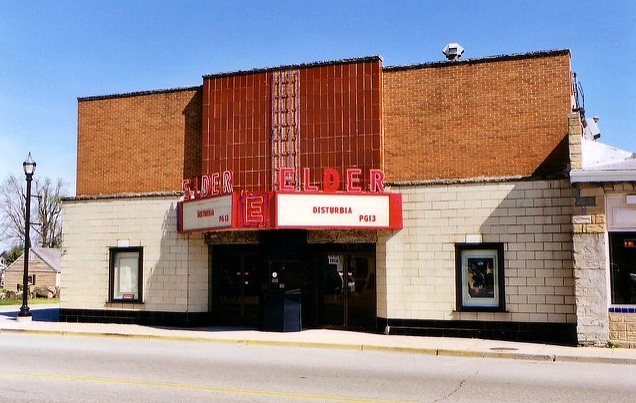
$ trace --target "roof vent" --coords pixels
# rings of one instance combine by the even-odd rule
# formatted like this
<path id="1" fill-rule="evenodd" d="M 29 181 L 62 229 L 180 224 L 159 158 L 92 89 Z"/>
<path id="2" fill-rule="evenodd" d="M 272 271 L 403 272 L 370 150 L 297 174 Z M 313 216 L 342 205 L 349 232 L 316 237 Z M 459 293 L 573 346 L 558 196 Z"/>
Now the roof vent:
<path id="1" fill-rule="evenodd" d="M 457 43 L 450 43 L 443 49 L 443 53 L 446 57 L 448 61 L 458 61 L 464 52 L 464 48 L 460 45 Z"/>

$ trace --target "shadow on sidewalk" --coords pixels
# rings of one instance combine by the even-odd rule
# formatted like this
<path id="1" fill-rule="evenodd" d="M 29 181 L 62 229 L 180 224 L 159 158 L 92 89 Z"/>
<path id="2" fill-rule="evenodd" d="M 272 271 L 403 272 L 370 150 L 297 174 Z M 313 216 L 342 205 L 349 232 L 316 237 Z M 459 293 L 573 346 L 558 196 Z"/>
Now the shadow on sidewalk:
<path id="1" fill-rule="evenodd" d="M 58 307 L 37 308 L 30 307 L 30 312 L 32 316 L 32 321 L 51 322 L 59 322 L 60 314 L 60 308 Z M 15 309 L 0 311 L 0 316 L 3 316 L 7 318 L 11 318 L 15 319 L 21 307 L 15 307 Z"/>

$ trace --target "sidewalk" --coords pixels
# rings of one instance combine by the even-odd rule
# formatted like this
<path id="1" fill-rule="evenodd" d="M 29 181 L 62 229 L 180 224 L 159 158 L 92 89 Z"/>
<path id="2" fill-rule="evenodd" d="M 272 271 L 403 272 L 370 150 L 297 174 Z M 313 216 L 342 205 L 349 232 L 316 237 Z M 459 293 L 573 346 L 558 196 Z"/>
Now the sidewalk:
<path id="1" fill-rule="evenodd" d="M 588 362 L 636 365 L 636 349 L 593 347 L 570 347 L 553 345 L 491 340 L 387 335 L 323 329 L 314 329 L 284 333 L 222 328 L 216 327 L 190 329 L 162 328 L 136 325 L 57 322 L 55 317 L 57 306 L 37 305 L 30 307 L 34 320 L 30 322 L 17 321 L 16 317 L 20 307 L 0 307 L 0 333 L 32 333 L 73 336 L 130 337 L 145 339 L 159 339 L 189 342 L 207 342 L 252 345 L 267 345 L 387 351 L 440 355 L 518 359 L 543 361 L 572 362 Z"/>

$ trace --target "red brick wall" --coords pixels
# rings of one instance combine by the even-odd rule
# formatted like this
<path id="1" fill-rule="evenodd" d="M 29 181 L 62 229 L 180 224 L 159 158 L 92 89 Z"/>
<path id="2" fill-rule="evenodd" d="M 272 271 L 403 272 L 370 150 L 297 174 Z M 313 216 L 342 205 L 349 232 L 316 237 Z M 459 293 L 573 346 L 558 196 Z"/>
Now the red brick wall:
<path id="1" fill-rule="evenodd" d="M 312 184 L 322 182 L 322 168 L 335 168 L 343 175 L 347 168 L 361 168 L 366 181 L 369 168 L 381 168 L 381 116 L 382 112 L 381 61 L 378 57 L 361 61 L 291 67 L 300 71 L 299 101 L 300 105 L 300 165 L 312 169 Z M 235 171 L 234 186 L 236 190 L 266 191 L 272 189 L 272 103 L 271 98 L 272 76 L 278 69 L 258 72 L 221 76 L 209 76 L 204 79 L 202 166 L 202 173 L 212 173 L 227 170 Z"/>
<path id="2" fill-rule="evenodd" d="M 77 196 L 89 196 L 103 194 L 139 193 L 181 190 L 182 179 L 200 174 L 201 160 L 201 90 L 197 88 L 79 99 L 78 106 Z"/>
<path id="3" fill-rule="evenodd" d="M 504 57 L 475 61 L 438 63 L 408 68 L 385 69 L 383 77 L 384 96 L 385 168 L 388 181 L 411 181 L 540 175 L 564 172 L 568 158 L 567 149 L 568 115 L 571 111 L 570 84 L 570 55 L 568 51 L 554 51 L 516 57 Z"/>
<path id="4" fill-rule="evenodd" d="M 384 168 L 388 181 L 404 181 L 545 175 L 564 172 L 567 161 L 567 117 L 570 112 L 570 55 L 568 50 L 470 61 L 383 69 L 379 58 L 294 67 L 300 72 L 300 166 L 312 168 L 312 183 L 320 182 L 321 168 L 334 168 L 342 172 L 349 167 L 362 168 L 364 177 L 369 168 Z M 228 169 L 235 172 L 235 188 L 259 191 L 272 189 L 271 98 L 273 69 L 232 75 L 205 77 L 204 87 L 80 99 L 78 109 L 78 153 L 77 196 L 181 190 L 181 179 Z"/>
<path id="5" fill-rule="evenodd" d="M 224 76 L 204 79 L 203 94 L 202 172 L 208 174 L 229 170 L 234 172 L 234 189 L 269 190 L 271 182 L 270 174 L 271 156 L 270 128 L 271 124 L 270 92 L 271 80 L 269 72 Z"/>
<path id="6" fill-rule="evenodd" d="M 301 165 L 312 169 L 312 182 L 322 183 L 322 168 L 335 168 L 344 176 L 346 168 L 360 168 L 363 172 L 361 187 L 368 187 L 368 170 L 374 168 L 382 168 L 381 149 L 382 81 L 382 70 L 381 59 L 360 63 L 336 64 L 301 70 L 301 127 L 302 145 Z"/>

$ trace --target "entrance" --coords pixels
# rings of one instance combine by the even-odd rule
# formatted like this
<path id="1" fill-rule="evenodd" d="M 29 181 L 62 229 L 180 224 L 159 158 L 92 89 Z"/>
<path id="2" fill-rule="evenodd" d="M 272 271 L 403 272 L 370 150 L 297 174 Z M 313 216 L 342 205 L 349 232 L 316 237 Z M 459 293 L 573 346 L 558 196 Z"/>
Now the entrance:
<path id="1" fill-rule="evenodd" d="M 259 244 L 241 245 L 214 245 L 210 247 L 212 259 L 210 310 L 217 325 L 242 326 L 275 330 L 282 326 L 283 331 L 294 327 L 340 328 L 376 331 L 376 273 L 374 244 L 308 244 L 306 231 L 262 231 L 259 235 Z"/>
<path id="2" fill-rule="evenodd" d="M 376 285 L 375 258 L 373 254 L 367 253 L 342 252 L 340 253 L 328 253 L 324 258 L 322 269 L 322 326 L 372 330 L 376 329 Z"/>
<path id="3" fill-rule="evenodd" d="M 214 246 L 213 251 L 213 259 L 211 305 L 216 321 L 221 324 L 235 326 L 255 326 L 258 322 L 260 314 L 260 301 L 261 289 L 263 281 L 264 271 L 257 252 L 254 247 Z"/>
<path id="4" fill-rule="evenodd" d="M 262 296 L 261 303 L 261 309 L 263 313 L 260 328 L 266 331 L 298 331 L 302 330 L 302 288 L 303 267 L 301 261 L 286 260 L 284 261 L 268 262 L 269 272 L 269 279 Z"/>

